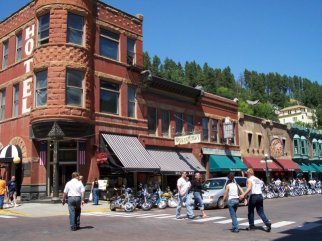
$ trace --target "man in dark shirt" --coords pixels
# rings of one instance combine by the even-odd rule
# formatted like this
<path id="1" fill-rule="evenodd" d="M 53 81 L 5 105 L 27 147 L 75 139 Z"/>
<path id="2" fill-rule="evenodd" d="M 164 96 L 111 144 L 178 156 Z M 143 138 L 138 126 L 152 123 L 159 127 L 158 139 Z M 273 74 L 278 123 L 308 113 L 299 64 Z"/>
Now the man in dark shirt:
<path id="1" fill-rule="evenodd" d="M 195 175 L 194 179 L 192 182 L 191 189 L 193 192 L 193 194 L 195 202 L 195 206 L 199 206 L 199 210 L 200 209 L 202 213 L 202 217 L 204 218 L 208 217 L 207 216 L 204 210 L 204 206 L 202 196 L 202 192 L 203 192 L 202 188 L 202 184 L 203 182 L 201 174 L 198 171 Z"/>
<path id="2" fill-rule="evenodd" d="M 9 181 L 7 185 L 7 189 L 9 196 L 9 200 L 11 201 L 11 205 L 14 205 L 16 207 L 18 206 L 16 202 L 17 191 L 16 186 L 15 176 L 12 176 L 10 181 Z"/>

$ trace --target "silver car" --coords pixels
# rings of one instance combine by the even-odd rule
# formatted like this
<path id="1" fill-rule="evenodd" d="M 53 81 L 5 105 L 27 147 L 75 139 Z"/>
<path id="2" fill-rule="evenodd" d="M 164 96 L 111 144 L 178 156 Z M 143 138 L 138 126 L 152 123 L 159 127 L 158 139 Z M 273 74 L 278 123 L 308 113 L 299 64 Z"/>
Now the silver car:
<path id="1" fill-rule="evenodd" d="M 226 186 L 228 181 L 228 177 L 218 177 L 216 178 L 212 178 L 205 181 L 203 185 L 203 189 L 205 190 L 202 196 L 203 196 L 203 201 L 206 209 L 207 208 L 213 208 L 217 207 L 220 208 L 223 206 L 219 204 L 223 203 L 222 202 Z M 236 175 L 235 180 L 243 190 L 246 190 L 246 186 L 247 178 L 245 177 L 237 176 Z"/>

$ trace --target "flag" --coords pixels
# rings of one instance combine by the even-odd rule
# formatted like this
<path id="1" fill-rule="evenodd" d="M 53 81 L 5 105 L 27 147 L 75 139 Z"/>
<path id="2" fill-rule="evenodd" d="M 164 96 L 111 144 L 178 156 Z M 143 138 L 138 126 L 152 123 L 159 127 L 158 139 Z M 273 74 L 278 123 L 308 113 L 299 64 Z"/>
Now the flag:
<path id="1" fill-rule="evenodd" d="M 78 161 L 79 165 L 85 165 L 85 152 L 86 142 L 79 142 L 78 158 Z"/>
<path id="2" fill-rule="evenodd" d="M 46 165 L 47 155 L 47 142 L 40 142 L 39 151 L 39 165 L 44 166 Z"/>

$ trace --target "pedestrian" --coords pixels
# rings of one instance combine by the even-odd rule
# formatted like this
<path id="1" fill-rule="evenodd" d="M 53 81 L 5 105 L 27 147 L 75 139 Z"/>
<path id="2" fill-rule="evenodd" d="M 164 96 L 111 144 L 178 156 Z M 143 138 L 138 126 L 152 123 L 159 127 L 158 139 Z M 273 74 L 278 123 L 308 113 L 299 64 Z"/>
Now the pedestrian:
<path id="1" fill-rule="evenodd" d="M 75 231 L 80 228 L 80 224 L 81 208 L 84 204 L 84 195 L 85 189 L 83 185 L 79 180 L 79 173 L 77 172 L 73 172 L 72 175 L 72 179 L 68 182 L 67 182 L 65 186 L 63 195 L 62 204 L 63 205 L 65 204 L 67 199 L 69 214 L 70 227 L 72 231 Z"/>
<path id="2" fill-rule="evenodd" d="M 204 210 L 204 207 L 202 195 L 203 191 L 202 184 L 203 182 L 201 174 L 198 172 L 196 172 L 195 175 L 193 182 L 192 180 L 191 191 L 193 192 L 194 202 L 195 207 L 197 207 L 198 206 L 200 211 L 202 212 L 202 217 L 204 218 L 208 217 L 207 216 Z"/>
<path id="3" fill-rule="evenodd" d="M 15 176 L 12 176 L 10 181 L 8 182 L 7 186 L 7 190 L 9 198 L 10 203 L 11 201 L 11 206 L 17 207 L 18 206 L 17 203 L 16 198 L 17 200 L 17 190 Z"/>
<path id="4" fill-rule="evenodd" d="M 254 172 L 253 169 L 249 168 L 246 172 L 248 178 L 247 181 L 247 188 L 244 194 L 240 195 L 240 200 L 244 199 L 247 194 L 251 194 L 250 195 L 248 203 L 248 216 L 249 226 L 246 230 L 255 230 L 254 219 L 254 210 L 256 207 L 257 214 L 259 215 L 266 227 L 265 231 L 270 232 L 271 230 L 271 223 L 269 219 L 267 217 L 264 211 L 263 200 L 261 185 L 261 180 L 254 176 Z"/>
<path id="5" fill-rule="evenodd" d="M 184 217 L 181 217 L 181 208 L 183 203 L 185 203 L 185 206 L 187 210 L 187 215 L 189 219 L 194 219 L 194 216 L 192 208 L 190 205 L 191 204 L 187 201 L 189 200 L 187 197 L 189 190 L 189 184 L 186 179 L 187 177 L 187 172 L 183 171 L 181 173 L 181 177 L 177 180 L 178 198 L 178 204 L 176 210 L 176 219 L 181 219 Z"/>
<path id="6" fill-rule="evenodd" d="M 93 205 L 98 205 L 99 201 L 99 191 L 100 193 L 99 187 L 98 180 L 96 177 L 92 183 L 91 191 L 93 196 Z"/>
<path id="7" fill-rule="evenodd" d="M 6 181 L 2 179 L 2 175 L 0 175 L 0 209 L 3 209 L 4 202 L 5 196 L 6 198 L 7 192 Z"/>
<path id="8" fill-rule="evenodd" d="M 222 204 L 222 206 L 224 206 L 227 199 L 228 199 L 228 203 L 227 204 L 232 221 L 232 227 L 231 231 L 235 233 L 239 233 L 239 227 L 236 213 L 240 202 L 239 197 L 239 192 L 242 196 L 244 193 L 243 189 L 235 182 L 234 176 L 235 176 L 233 172 L 232 172 L 228 174 L 228 181 L 226 186 Z M 246 202 L 245 205 L 247 204 Z"/>

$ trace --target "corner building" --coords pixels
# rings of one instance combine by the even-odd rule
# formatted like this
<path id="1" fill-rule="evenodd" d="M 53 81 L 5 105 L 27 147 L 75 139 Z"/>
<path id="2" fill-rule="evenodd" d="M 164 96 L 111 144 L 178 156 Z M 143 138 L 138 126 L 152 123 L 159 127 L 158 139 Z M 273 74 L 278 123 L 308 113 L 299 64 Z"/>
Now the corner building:
<path id="1" fill-rule="evenodd" d="M 0 25 L 0 154 L 1 174 L 8 178 L 12 175 L 16 176 L 19 190 L 18 195 L 24 200 L 43 198 L 47 195 L 57 199 L 73 171 L 79 171 L 89 184 L 95 177 L 106 179 L 110 188 L 122 185 L 136 186 L 138 182 L 166 185 L 173 182 L 179 171 L 186 169 L 191 172 L 198 170 L 211 175 L 209 171 L 209 153 L 216 152 L 227 153 L 227 150 L 239 153 L 238 138 L 237 105 L 232 101 L 189 87 L 155 77 L 147 70 L 143 69 L 142 25 L 144 20 L 142 15 L 133 16 L 99 1 L 81 0 L 34 0 L 2 21 Z M 195 133 L 201 134 L 200 140 L 194 144 L 190 143 L 175 146 L 174 137 Z M 233 135 L 225 139 L 223 133 L 224 118 L 230 119 Z"/>

